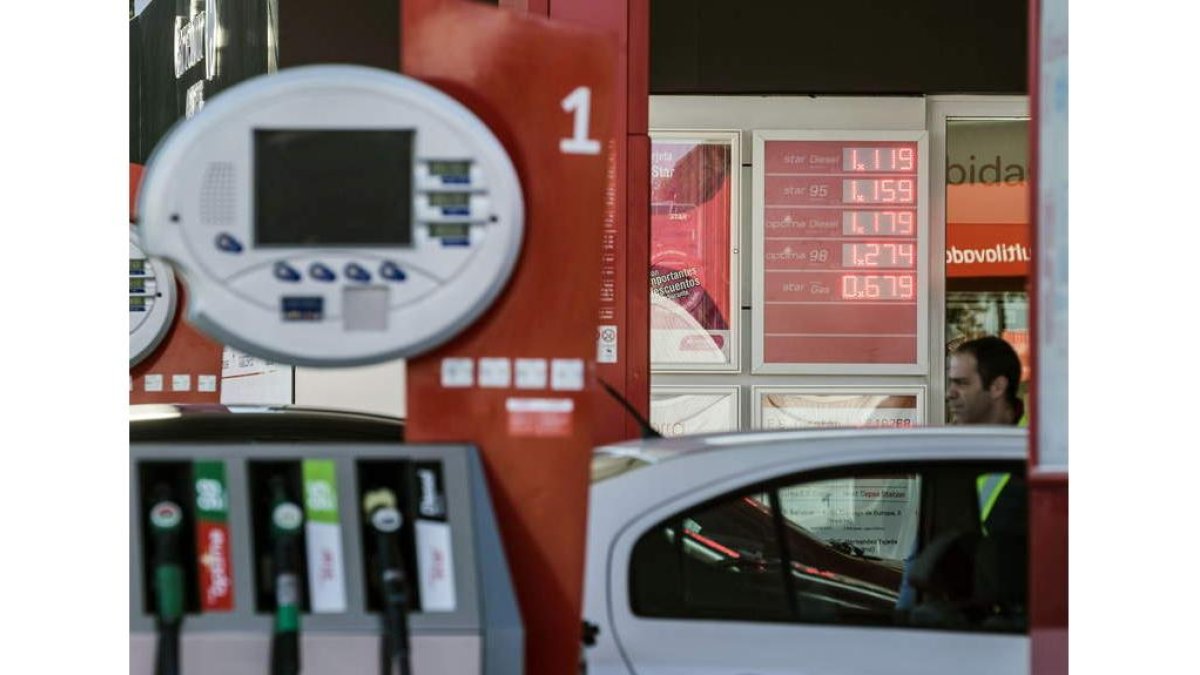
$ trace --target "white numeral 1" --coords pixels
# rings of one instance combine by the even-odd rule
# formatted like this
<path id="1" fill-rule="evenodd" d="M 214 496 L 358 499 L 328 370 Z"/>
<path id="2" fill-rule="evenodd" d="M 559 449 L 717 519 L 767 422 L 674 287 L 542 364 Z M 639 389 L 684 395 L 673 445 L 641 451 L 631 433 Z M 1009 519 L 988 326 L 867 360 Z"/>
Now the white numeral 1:
<path id="1" fill-rule="evenodd" d="M 590 115 L 590 101 L 591 95 L 590 88 L 582 86 L 572 91 L 562 102 L 562 109 L 569 113 L 574 111 L 574 120 L 573 137 L 560 139 L 560 151 L 569 154 L 576 154 L 595 155 L 600 153 L 600 144 L 598 140 L 588 138 Z"/>

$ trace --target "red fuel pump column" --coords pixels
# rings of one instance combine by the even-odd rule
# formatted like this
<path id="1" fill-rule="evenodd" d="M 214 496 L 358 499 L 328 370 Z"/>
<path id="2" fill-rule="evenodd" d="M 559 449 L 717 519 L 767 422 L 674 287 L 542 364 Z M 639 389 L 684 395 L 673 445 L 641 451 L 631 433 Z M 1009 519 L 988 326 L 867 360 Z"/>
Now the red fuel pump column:
<path id="1" fill-rule="evenodd" d="M 220 378 L 222 370 L 222 345 L 208 338 L 185 321 L 187 298 L 183 284 L 173 280 L 177 304 L 165 335 L 154 351 L 130 368 L 130 404 L 163 403 L 196 404 L 220 404 Z M 132 222 L 143 169 L 142 165 L 130 164 L 130 213 Z"/>
<path id="2" fill-rule="evenodd" d="M 650 0 L 619 0 L 604 2 L 579 0 L 500 0 L 501 7 L 610 32 L 618 41 L 618 53 L 614 64 L 616 87 L 613 104 L 616 115 L 612 129 L 607 182 L 601 296 L 598 318 L 600 334 L 597 373 L 620 393 L 648 420 L 649 416 L 650 306 L 649 274 L 650 257 L 649 40 Z M 609 443 L 635 437 L 640 433 L 636 422 L 610 397 L 598 402 L 596 444 Z"/>
<path id="3" fill-rule="evenodd" d="M 608 143 L 613 134 L 615 41 L 591 30 L 462 1 L 414 0 L 402 4 L 401 71 L 441 89 L 473 110 L 495 132 L 513 161 L 525 190 L 525 239 L 521 255 L 506 289 L 485 315 L 446 346 L 407 362 L 408 442 L 468 441 L 480 446 L 524 621 L 527 673 L 559 675 L 578 669 L 589 468 L 595 425 L 597 328 Z"/>

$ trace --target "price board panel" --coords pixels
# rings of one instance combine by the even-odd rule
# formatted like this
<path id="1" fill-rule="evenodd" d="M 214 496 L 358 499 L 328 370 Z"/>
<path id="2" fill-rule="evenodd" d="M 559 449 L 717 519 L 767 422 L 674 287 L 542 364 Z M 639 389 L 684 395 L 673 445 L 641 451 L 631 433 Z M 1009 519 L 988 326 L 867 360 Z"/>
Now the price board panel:
<path id="1" fill-rule="evenodd" d="M 924 374 L 928 341 L 927 300 L 928 241 L 926 133 L 915 131 L 755 131 L 754 136 L 754 302 L 754 373 Z"/>

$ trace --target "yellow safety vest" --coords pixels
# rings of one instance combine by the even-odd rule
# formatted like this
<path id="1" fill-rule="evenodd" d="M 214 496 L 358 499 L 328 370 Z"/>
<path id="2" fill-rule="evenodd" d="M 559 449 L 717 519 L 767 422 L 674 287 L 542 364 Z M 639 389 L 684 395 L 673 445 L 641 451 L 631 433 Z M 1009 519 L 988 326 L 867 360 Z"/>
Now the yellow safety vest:
<path id="1" fill-rule="evenodd" d="M 977 489 L 980 513 L 980 522 L 981 526 L 985 524 L 1002 491 L 1011 479 L 1011 473 L 992 473 L 980 475 L 977 479 Z"/>

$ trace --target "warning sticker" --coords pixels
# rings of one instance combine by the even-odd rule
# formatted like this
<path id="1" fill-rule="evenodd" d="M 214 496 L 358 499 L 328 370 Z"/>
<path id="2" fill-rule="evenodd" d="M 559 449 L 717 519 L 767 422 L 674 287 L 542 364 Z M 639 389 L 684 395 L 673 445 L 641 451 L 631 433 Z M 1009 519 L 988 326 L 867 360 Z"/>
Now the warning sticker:
<path id="1" fill-rule="evenodd" d="M 572 417 L 574 409 L 574 400 L 567 398 L 561 399 L 539 398 L 510 398 L 505 401 L 508 415 L 508 432 L 511 437 L 566 437 L 572 434 Z"/>
<path id="2" fill-rule="evenodd" d="M 597 354 L 597 363 L 618 363 L 617 341 L 618 329 L 616 325 L 600 325 L 598 331 Z"/>

